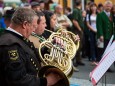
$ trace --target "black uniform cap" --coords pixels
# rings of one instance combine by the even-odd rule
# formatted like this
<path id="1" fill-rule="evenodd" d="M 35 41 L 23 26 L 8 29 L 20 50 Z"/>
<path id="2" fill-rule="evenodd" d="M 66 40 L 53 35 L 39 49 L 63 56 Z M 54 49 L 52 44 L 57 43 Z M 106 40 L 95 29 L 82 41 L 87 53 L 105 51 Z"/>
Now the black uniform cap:
<path id="1" fill-rule="evenodd" d="M 32 3 L 31 1 L 31 5 L 32 7 L 36 6 L 40 6 L 41 5 L 37 2 L 33 1 Z"/>
<path id="2" fill-rule="evenodd" d="M 6 18 L 12 18 L 12 16 L 15 11 L 16 10 L 10 9 L 12 10 L 7 10 L 4 15 L 3 17 Z"/>

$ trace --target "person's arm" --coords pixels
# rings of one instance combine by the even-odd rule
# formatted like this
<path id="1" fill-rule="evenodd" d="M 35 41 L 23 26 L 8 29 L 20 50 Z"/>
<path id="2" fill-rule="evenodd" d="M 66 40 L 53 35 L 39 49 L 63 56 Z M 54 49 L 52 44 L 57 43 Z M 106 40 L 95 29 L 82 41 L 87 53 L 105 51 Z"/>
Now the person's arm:
<path id="1" fill-rule="evenodd" d="M 88 28 L 92 31 L 96 33 L 97 31 L 93 29 L 93 27 L 89 24 L 88 20 L 86 23 Z"/>
<path id="2" fill-rule="evenodd" d="M 13 46 L 7 46 L 7 47 L 3 49 L 2 54 L 2 56 L 0 57 L 4 58 L 5 61 L 4 72 L 7 74 L 4 76 L 7 80 L 7 84 L 11 85 L 12 86 L 47 86 L 47 79 L 45 78 L 40 78 L 36 76 L 38 75 L 31 74 L 31 72 L 29 73 L 28 71 L 27 73 L 26 61 L 28 65 L 29 64 L 30 64 L 32 63 L 28 63 L 26 60 L 30 58 L 28 54 L 28 56 L 26 55 L 25 54 L 23 50 L 23 48 L 22 50 L 19 46 L 15 45 L 11 45 Z M 36 71 L 34 70 L 33 70 L 34 72 Z"/>
<path id="3" fill-rule="evenodd" d="M 62 26 L 69 27 L 73 26 L 72 25 L 72 23 L 69 18 L 65 15 L 62 16 L 65 18 L 66 22 L 62 23 Z"/>
<path id="4" fill-rule="evenodd" d="M 98 14 L 96 20 L 97 33 L 97 35 L 101 42 L 102 41 L 103 42 L 104 41 L 103 30 L 102 18 L 100 14 Z"/>
<path id="5" fill-rule="evenodd" d="M 73 24 L 76 28 L 77 29 L 80 31 L 82 30 L 78 22 L 78 15 L 79 15 L 77 11 L 78 10 L 74 10 L 72 14 L 72 18 L 73 16 L 72 20 Z"/>
<path id="6" fill-rule="evenodd" d="M 82 31 L 82 30 L 79 24 L 76 20 L 73 20 L 73 23 L 76 28 L 80 31 Z"/>

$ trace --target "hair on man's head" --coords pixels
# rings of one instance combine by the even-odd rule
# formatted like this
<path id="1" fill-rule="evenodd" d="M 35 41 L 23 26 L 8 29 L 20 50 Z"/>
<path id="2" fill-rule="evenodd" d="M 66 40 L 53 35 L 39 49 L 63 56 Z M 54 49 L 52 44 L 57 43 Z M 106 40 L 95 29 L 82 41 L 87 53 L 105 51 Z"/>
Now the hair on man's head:
<path id="1" fill-rule="evenodd" d="M 37 16 L 34 10 L 27 8 L 25 8 L 21 7 L 17 9 L 14 13 L 12 17 L 11 22 L 14 24 L 20 25 L 24 23 L 24 21 L 27 21 L 28 23 L 32 23 L 34 17 L 36 16 L 37 18 Z"/>
<path id="2" fill-rule="evenodd" d="M 46 15 L 42 12 L 38 12 L 38 10 L 36 13 L 38 17 L 38 19 L 37 23 L 39 24 L 41 20 L 41 18 L 39 17 L 44 16 Z"/>
<path id="3" fill-rule="evenodd" d="M 81 5 L 81 0 L 76 0 L 76 3 L 75 1 L 76 6 L 77 6 Z"/>

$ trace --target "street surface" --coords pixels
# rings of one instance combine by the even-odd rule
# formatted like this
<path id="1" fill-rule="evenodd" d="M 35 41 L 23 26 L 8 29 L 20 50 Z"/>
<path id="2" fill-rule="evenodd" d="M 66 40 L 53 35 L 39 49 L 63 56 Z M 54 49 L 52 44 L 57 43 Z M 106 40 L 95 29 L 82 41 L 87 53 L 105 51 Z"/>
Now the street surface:
<path id="1" fill-rule="evenodd" d="M 83 59 L 83 61 L 85 64 L 85 66 L 78 66 L 78 69 L 81 71 L 77 72 L 74 72 L 71 78 L 70 77 L 70 82 L 71 86 L 93 86 L 91 82 L 90 83 L 89 73 L 93 70 L 95 66 L 92 66 L 90 62 L 89 63 L 88 59 Z M 108 73 L 107 71 L 106 76 L 106 82 L 107 84 L 106 85 L 104 84 L 105 82 L 105 77 L 102 78 L 104 79 L 101 79 L 99 83 L 96 85 L 98 86 L 115 86 L 115 72 L 111 73 Z M 111 69 L 115 71 L 115 68 L 113 64 L 111 67 Z"/>

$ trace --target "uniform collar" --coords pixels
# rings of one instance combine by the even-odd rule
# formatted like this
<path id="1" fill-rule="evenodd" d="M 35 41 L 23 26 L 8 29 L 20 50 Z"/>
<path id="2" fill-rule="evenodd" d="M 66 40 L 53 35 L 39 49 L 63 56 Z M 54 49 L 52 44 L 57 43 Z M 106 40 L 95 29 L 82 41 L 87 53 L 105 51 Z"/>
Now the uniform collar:
<path id="1" fill-rule="evenodd" d="M 104 9 L 105 14 L 109 17 L 110 16 L 110 12 L 106 12 Z"/>
<path id="2" fill-rule="evenodd" d="M 46 40 L 42 35 L 39 35 L 34 32 L 33 31 L 31 35 L 37 38 L 39 38 L 40 42 L 42 42 Z"/>
<path id="3" fill-rule="evenodd" d="M 23 35 L 21 34 L 15 30 L 9 27 L 5 30 L 8 30 L 17 34 L 21 36 Z"/>
<path id="4" fill-rule="evenodd" d="M 4 31 L 10 33 L 13 35 L 14 35 L 25 42 L 28 43 L 30 42 L 29 39 L 24 37 L 23 35 L 9 27 Z"/>

